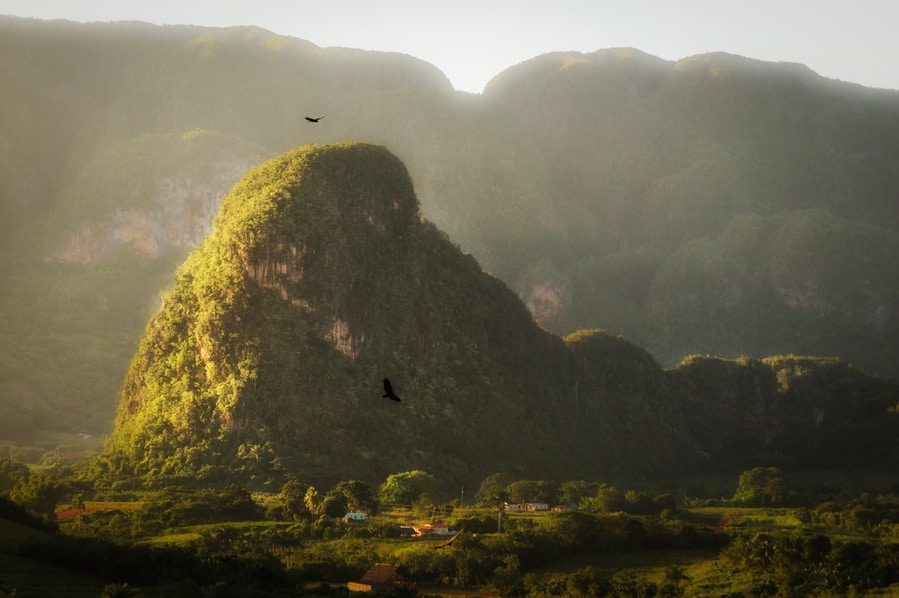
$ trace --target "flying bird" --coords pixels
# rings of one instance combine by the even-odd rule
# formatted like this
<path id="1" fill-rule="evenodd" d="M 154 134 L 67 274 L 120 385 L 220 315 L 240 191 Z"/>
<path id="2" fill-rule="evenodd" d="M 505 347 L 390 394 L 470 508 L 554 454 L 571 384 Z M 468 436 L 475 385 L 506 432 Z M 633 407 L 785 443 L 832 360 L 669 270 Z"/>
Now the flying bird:
<path id="1" fill-rule="evenodd" d="M 437 549 L 445 547 L 450 545 L 464 532 L 464 528 L 465 527 L 461 528 L 453 535 L 445 541 L 439 544 L 435 545 L 430 548 Z"/>
<path id="2" fill-rule="evenodd" d="M 312 123 L 317 123 L 327 115 L 323 114 L 316 117 L 312 117 L 308 116 L 305 117 L 305 120 Z"/>
<path id="3" fill-rule="evenodd" d="M 383 381 L 384 390 L 385 394 L 381 396 L 384 398 L 388 398 L 396 402 L 400 402 L 401 400 L 394 392 L 391 384 L 388 378 L 384 378 Z"/>

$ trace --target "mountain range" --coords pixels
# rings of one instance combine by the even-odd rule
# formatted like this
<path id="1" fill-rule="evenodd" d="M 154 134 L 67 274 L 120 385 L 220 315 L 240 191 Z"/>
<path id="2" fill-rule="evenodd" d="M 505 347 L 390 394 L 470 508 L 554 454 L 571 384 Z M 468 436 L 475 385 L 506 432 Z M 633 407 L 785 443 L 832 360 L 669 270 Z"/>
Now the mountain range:
<path id="1" fill-rule="evenodd" d="M 435 67 L 413 57 L 315 45 L 255 28 L 158 27 L 140 23 L 82 24 L 3 18 L 0 28 L 0 258 L 2 327 L 0 331 L 0 435 L 14 437 L 49 428 L 100 433 L 109 431 L 124 379 L 147 320 L 157 311 L 179 265 L 209 235 L 224 196 L 252 168 L 301 146 L 356 140 L 383 146 L 407 168 L 423 217 L 517 294 L 541 327 L 559 335 L 600 327 L 644 347 L 661 369 L 672 369 L 690 354 L 753 360 L 781 354 L 838 356 L 872 374 L 896 376 L 899 359 L 899 209 L 899 94 L 825 79 L 799 65 L 765 63 L 726 54 L 707 54 L 670 62 L 630 49 L 545 54 L 499 73 L 479 96 L 457 92 Z M 324 113 L 328 117 L 312 125 L 303 117 Z"/>
<path id="2" fill-rule="evenodd" d="M 406 166 L 383 146 L 351 143 L 300 147 L 254 168 L 226 195 L 211 234 L 178 270 L 174 287 L 150 321 L 125 380 L 116 425 L 93 472 L 118 484 L 219 486 L 235 482 L 251 488 L 277 488 L 291 477 L 326 486 L 348 478 L 375 484 L 398 471 L 426 470 L 435 474 L 447 488 L 473 484 L 498 471 L 545 479 L 604 479 L 640 476 L 669 479 L 680 473 L 734 469 L 761 461 L 796 467 L 891 466 L 899 456 L 890 447 L 899 421 L 890 410 L 899 403 L 899 386 L 865 374 L 838 360 L 788 357 L 731 361 L 695 357 L 666 372 L 645 349 L 601 331 L 582 331 L 563 339 L 539 327 L 518 297 L 423 217 Z"/>

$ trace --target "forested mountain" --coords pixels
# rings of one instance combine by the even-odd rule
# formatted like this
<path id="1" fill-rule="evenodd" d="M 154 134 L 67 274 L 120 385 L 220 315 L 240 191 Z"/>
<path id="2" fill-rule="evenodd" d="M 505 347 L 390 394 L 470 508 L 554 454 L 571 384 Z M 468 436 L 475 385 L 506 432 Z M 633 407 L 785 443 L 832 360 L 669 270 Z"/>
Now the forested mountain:
<path id="1" fill-rule="evenodd" d="M 899 94 L 824 80 L 800 65 L 764 63 L 718 53 L 670 63 L 628 49 L 584 55 L 562 54 L 544 56 L 500 74 L 485 90 L 485 98 L 517 117 L 520 129 L 531 133 L 531 144 L 543 150 L 546 196 L 532 209 L 543 217 L 547 234 L 533 236 L 528 261 L 515 270 L 515 286 L 555 330 L 570 330 L 592 325 L 600 313 L 604 324 L 649 347 L 666 363 L 692 351 L 730 356 L 790 352 L 845 355 L 863 366 L 894 375 L 899 331 L 896 326 L 899 241 Z"/>
<path id="2" fill-rule="evenodd" d="M 619 337 L 588 330 L 563 339 L 538 327 L 516 295 L 419 215 L 417 199 L 405 166 L 384 147 L 358 143 L 298 148 L 253 169 L 226 196 L 212 233 L 178 270 L 175 286 L 149 324 L 126 379 L 116 424 L 97 473 L 152 484 L 220 484 L 235 480 L 252 488 L 281 483 L 291 476 L 325 485 L 347 477 L 375 482 L 393 472 L 416 469 L 438 472 L 445 483 L 472 483 L 498 470 L 543 477 L 660 475 L 741 466 L 758 460 L 788 462 L 792 465 L 892 464 L 899 455 L 886 448 L 899 421 L 887 411 L 899 402 L 899 387 L 864 374 L 836 360 L 778 358 L 733 362 L 697 357 L 665 372 L 648 352 Z M 389 376 L 402 401 L 383 399 L 381 380 Z"/>
<path id="3" fill-rule="evenodd" d="M 691 353 L 728 357 L 788 354 L 836 355 L 871 372 L 894 376 L 899 358 L 899 211 L 899 94 L 824 79 L 798 65 L 769 64 L 716 53 L 668 62 L 631 50 L 546 54 L 501 72 L 480 95 L 457 93 L 438 69 L 414 57 L 318 46 L 253 28 L 158 27 L 140 23 L 82 24 L 1 18 L 0 29 L 0 306 L 0 436 L 25 438 L 35 429 L 50 427 L 97 433 L 108 431 L 125 374 L 144 326 L 189 250 L 207 236 L 223 196 L 252 166 L 305 144 L 355 140 L 384 145 L 407 166 L 425 217 L 519 294 L 540 324 L 559 335 L 599 326 L 643 345 L 665 369 Z M 319 124 L 306 123 L 304 115 L 328 113 Z"/>
<path id="4" fill-rule="evenodd" d="M 225 199 L 213 233 L 179 270 L 175 286 L 150 324 L 126 379 L 116 428 L 107 448 L 112 471 L 150 477 L 220 477 L 224 472 L 262 481 L 302 472 L 304 479 L 327 480 L 337 472 L 368 478 L 373 474 L 425 467 L 454 479 L 484 467 L 534 468 L 556 453 L 556 445 L 575 420 L 570 386 L 573 363 L 561 339 L 540 329 L 514 294 L 502 282 L 482 272 L 474 259 L 458 250 L 434 226 L 420 219 L 412 184 L 402 163 L 384 148 L 362 144 L 306 146 L 264 164 L 246 176 Z M 382 379 L 389 376 L 402 400 L 397 404 L 382 397 Z"/>

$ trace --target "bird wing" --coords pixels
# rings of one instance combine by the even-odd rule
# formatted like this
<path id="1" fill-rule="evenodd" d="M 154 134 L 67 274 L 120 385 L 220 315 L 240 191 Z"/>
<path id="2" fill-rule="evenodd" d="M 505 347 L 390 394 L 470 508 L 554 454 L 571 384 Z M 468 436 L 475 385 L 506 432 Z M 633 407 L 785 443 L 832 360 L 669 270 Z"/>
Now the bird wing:
<path id="1" fill-rule="evenodd" d="M 385 394 L 381 396 L 388 398 L 396 402 L 401 402 L 401 399 L 395 394 L 389 379 L 385 378 L 383 379 Z"/>
<path id="2" fill-rule="evenodd" d="M 433 549 L 437 549 L 451 545 L 464 531 L 464 527 L 458 530 L 455 534 L 445 541 L 438 545 L 432 546 Z"/>

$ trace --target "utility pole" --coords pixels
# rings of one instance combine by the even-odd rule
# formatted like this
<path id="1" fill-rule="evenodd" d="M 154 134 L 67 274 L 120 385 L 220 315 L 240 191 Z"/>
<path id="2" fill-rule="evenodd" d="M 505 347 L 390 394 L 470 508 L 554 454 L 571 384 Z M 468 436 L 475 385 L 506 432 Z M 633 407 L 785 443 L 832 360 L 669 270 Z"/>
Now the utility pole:
<path id="1" fill-rule="evenodd" d="M 464 493 L 464 486 L 460 486 L 460 497 L 459 508 L 461 509 L 463 505 Z"/>

